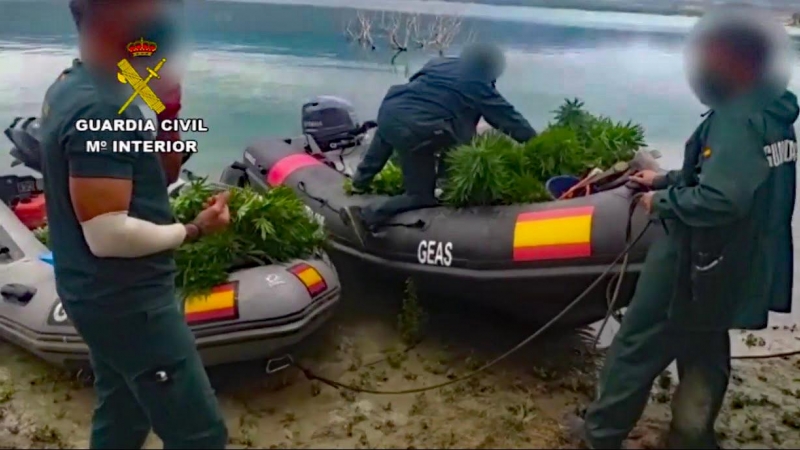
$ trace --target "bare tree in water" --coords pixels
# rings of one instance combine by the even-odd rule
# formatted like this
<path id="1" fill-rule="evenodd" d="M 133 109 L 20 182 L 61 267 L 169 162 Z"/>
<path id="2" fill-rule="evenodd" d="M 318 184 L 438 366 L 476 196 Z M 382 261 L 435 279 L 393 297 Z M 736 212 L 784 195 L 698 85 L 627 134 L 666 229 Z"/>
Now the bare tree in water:
<path id="1" fill-rule="evenodd" d="M 392 59 L 392 65 L 400 54 L 413 50 L 435 51 L 441 56 L 463 32 L 463 18 L 459 16 L 440 15 L 428 17 L 417 14 L 381 12 L 370 14 L 358 10 L 355 18 L 345 25 L 345 36 L 349 41 L 369 50 L 377 50 L 376 39 L 384 40 L 387 47 L 394 52 Z M 464 40 L 468 42 L 474 40 L 474 36 L 470 31 Z"/>
<path id="2" fill-rule="evenodd" d="M 347 23 L 345 29 L 345 35 L 348 41 L 356 43 L 362 47 L 372 50 L 377 50 L 372 35 L 372 19 L 367 14 L 362 11 L 358 11 L 355 19 Z"/>

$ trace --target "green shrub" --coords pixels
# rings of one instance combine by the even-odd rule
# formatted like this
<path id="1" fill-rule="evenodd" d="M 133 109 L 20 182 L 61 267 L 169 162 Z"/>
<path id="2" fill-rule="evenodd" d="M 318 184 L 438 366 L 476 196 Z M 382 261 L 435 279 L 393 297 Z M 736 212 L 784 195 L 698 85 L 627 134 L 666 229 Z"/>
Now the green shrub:
<path id="1" fill-rule="evenodd" d="M 535 138 L 521 146 L 498 132 L 491 132 L 477 137 L 472 143 L 452 150 L 446 157 L 447 176 L 442 199 L 445 204 L 457 207 L 488 205 L 501 205 L 547 201 L 550 197 L 545 188 L 545 182 L 553 176 L 569 174 L 581 177 L 594 167 L 607 168 L 617 162 L 630 160 L 638 149 L 645 147 L 643 127 L 631 122 L 616 122 L 607 117 L 594 115 L 585 110 L 583 102 L 576 99 L 566 101 L 554 113 L 554 120 Z M 402 174 L 396 165 L 390 164 L 376 178 L 370 193 L 386 195 L 402 194 Z"/>
<path id="2" fill-rule="evenodd" d="M 231 215 L 231 226 L 223 232 L 204 237 L 196 242 L 182 245 L 176 250 L 175 255 L 178 272 L 175 284 L 184 297 L 207 293 L 213 287 L 226 281 L 230 270 L 238 265 L 249 264 L 266 264 L 307 257 L 323 246 L 325 238 L 324 232 L 317 221 L 310 216 L 306 207 L 290 188 L 281 186 L 264 193 L 258 193 L 250 188 L 230 188 L 229 206 Z M 202 210 L 207 199 L 220 189 L 200 178 L 189 183 L 171 203 L 177 220 L 184 223 L 191 221 Z M 47 246 L 46 228 L 35 234 Z"/>

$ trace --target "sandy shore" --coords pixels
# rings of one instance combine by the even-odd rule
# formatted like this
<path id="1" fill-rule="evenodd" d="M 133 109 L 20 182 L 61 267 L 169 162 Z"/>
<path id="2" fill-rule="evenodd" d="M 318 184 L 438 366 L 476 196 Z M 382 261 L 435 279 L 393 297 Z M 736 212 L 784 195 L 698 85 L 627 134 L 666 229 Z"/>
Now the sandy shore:
<path id="1" fill-rule="evenodd" d="M 417 395 L 383 396 L 340 391 L 308 380 L 292 369 L 267 377 L 260 365 L 250 364 L 214 369 L 211 374 L 228 421 L 231 448 L 543 448 L 568 448 L 575 445 L 566 440 L 559 424 L 561 416 L 583 405 L 593 393 L 598 354 L 590 349 L 586 333 L 549 334 L 492 370 L 465 382 Z M 374 292 L 348 292 L 348 299 L 336 319 L 298 352 L 303 363 L 324 375 L 358 386 L 387 390 L 420 387 L 458 377 L 510 347 L 530 332 L 461 308 L 457 316 L 448 305 L 407 302 L 404 310 L 400 298 L 377 297 Z M 0 344 L 0 447 L 5 448 L 86 448 L 93 398 L 92 392 L 70 377 L 5 344 Z M 719 426 L 725 448 L 800 448 L 800 358 L 736 362 L 734 378 Z M 669 418 L 668 400 L 672 382 L 665 376 L 656 384 L 646 416 L 633 436 L 632 447 L 654 447 Z M 421 343 L 405 353 L 404 339 L 423 336 Z M 147 448 L 160 448 L 160 442 L 152 436 Z"/>

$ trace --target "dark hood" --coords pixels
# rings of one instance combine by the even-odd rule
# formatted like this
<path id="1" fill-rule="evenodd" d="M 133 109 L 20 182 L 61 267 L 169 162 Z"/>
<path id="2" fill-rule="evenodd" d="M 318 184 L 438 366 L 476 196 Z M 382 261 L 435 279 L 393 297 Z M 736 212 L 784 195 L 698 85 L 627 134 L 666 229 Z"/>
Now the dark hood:
<path id="1" fill-rule="evenodd" d="M 782 95 L 766 106 L 764 112 L 775 120 L 788 125 L 795 123 L 800 115 L 800 108 L 797 97 L 795 94 L 787 90 Z"/>

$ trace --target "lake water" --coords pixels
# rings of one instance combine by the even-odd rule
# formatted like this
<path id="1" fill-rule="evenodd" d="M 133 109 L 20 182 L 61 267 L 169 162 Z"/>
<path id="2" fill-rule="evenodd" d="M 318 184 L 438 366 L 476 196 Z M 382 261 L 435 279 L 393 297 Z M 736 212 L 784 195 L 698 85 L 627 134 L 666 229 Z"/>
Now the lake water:
<path id="1" fill-rule="evenodd" d="M 681 47 L 694 18 L 591 12 L 407 0 L 279 0 L 274 3 L 213 1 L 190 3 L 188 14 L 196 46 L 191 58 L 185 88 L 185 117 L 203 117 L 211 132 L 197 136 L 201 152 L 191 160 L 190 168 L 202 173 L 218 173 L 222 166 L 240 155 L 242 147 L 261 135 L 294 135 L 300 130 L 300 105 L 305 99 L 325 93 L 351 99 L 363 119 L 372 118 L 386 89 L 425 62 L 430 55 L 415 53 L 401 59 L 393 66 L 387 51 L 364 51 L 345 42 L 343 28 L 356 14 L 355 8 L 400 10 L 411 13 L 457 13 L 466 17 L 461 36 L 471 33 L 479 39 L 496 41 L 508 50 L 508 70 L 497 86 L 539 129 L 545 126 L 553 109 L 566 98 L 580 97 L 591 110 L 624 120 L 631 119 L 644 124 L 651 146 L 661 149 L 668 167 L 679 164 L 683 142 L 698 123 L 704 108 L 692 97 L 683 75 Z M 19 115 L 37 115 L 45 89 L 76 55 L 74 28 L 64 1 L 1 1 L 3 13 L 0 19 L 0 125 Z M 796 70 L 792 88 L 800 92 L 800 70 Z M 0 164 L 8 164 L 8 155 L 1 153 Z"/>

